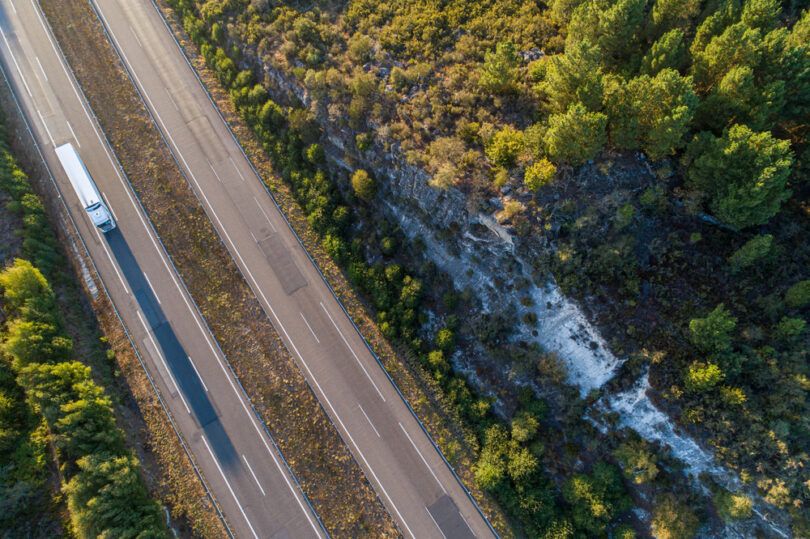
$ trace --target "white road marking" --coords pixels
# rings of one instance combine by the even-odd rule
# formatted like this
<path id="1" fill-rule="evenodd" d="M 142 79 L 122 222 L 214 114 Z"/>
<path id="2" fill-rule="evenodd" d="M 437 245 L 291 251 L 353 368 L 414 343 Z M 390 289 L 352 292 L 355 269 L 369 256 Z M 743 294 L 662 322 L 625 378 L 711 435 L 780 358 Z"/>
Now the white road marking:
<path id="1" fill-rule="evenodd" d="M 426 505 L 425 508 L 428 514 L 433 522 L 434 523 L 444 539 L 447 539 L 446 536 L 439 526 L 429 509 L 428 509 Z"/>
<path id="2" fill-rule="evenodd" d="M 137 316 L 157 353 L 160 360 L 167 372 L 176 390 L 188 413 L 191 414 L 190 409 L 178 385 L 161 352 L 159 347 L 152 336 L 152 334 L 145 323 L 138 309 L 136 311 Z"/>
<path id="3" fill-rule="evenodd" d="M 112 214 L 114 219 L 118 222 L 118 219 L 115 213 L 113 208 L 109 202 L 107 198 L 105 193 L 102 191 L 102 197 L 103 197 L 108 209 L 109 209 Z"/>
<path id="4" fill-rule="evenodd" d="M 235 494 L 216 457 L 213 453 L 204 435 L 200 435 L 219 472 L 241 512 L 251 531 L 256 539 L 259 539 L 241 504 Z"/>
<path id="5" fill-rule="evenodd" d="M 52 145 L 55 146 L 55 144 L 54 140 L 40 111 L 37 108 L 37 113 L 44 128 L 50 140 Z"/>
<path id="6" fill-rule="evenodd" d="M 222 181 L 220 177 L 214 168 L 210 161 L 208 161 L 209 166 L 220 183 L 222 183 Z"/>
<path id="7" fill-rule="evenodd" d="M 187 356 L 189 360 L 203 387 L 206 392 L 208 392 L 208 389 L 202 378 L 191 357 Z"/>
<path id="8" fill-rule="evenodd" d="M 24 77 L 17 61 L 12 50 L 11 49 L 7 39 L 6 40 L 5 31 L 4 33 L 0 27 L 0 33 L 9 51 L 9 53 L 13 61 L 29 97 L 33 98 L 32 94 Z"/>
<path id="9" fill-rule="evenodd" d="M 130 29 L 137 43 L 140 48 L 143 48 L 142 44 L 137 35 L 133 27 L 131 26 L 130 25 Z"/>
<path id="10" fill-rule="evenodd" d="M 35 56 L 36 61 L 44 77 L 46 82 L 48 82 L 48 79 L 47 74 L 44 69 L 38 57 L 39 56 Z"/>
<path id="11" fill-rule="evenodd" d="M 382 394 L 380 390 L 354 351 L 330 314 L 323 303 L 324 302 L 319 302 L 322 308 L 329 318 L 333 325 L 340 335 L 343 341 L 354 357 L 367 377 L 374 387 L 381 399 L 385 402 L 386 400 Z"/>
<path id="12" fill-rule="evenodd" d="M 8 0 L 15 14 L 17 13 L 16 7 L 15 6 L 12 0 Z"/>
<path id="13" fill-rule="evenodd" d="M 245 181 L 245 179 L 232 157 L 228 156 L 230 160 L 237 172 L 243 182 Z"/>
<path id="14" fill-rule="evenodd" d="M 381 438 L 380 434 L 379 433 L 364 410 L 360 404 L 358 402 L 358 406 L 366 419 L 378 437 Z"/>
<path id="15" fill-rule="evenodd" d="M 263 496 L 267 496 L 257 477 L 253 470 L 244 454 L 243 453 L 243 458 L 247 467 L 261 492 L 262 492 Z"/>
<path id="16" fill-rule="evenodd" d="M 472 535 L 475 535 L 466 519 L 463 515 L 459 509 L 458 512 L 463 521 L 470 531 Z"/>
<path id="17" fill-rule="evenodd" d="M 425 458 L 419 450 L 401 422 L 398 423 L 400 427 L 423 462 L 444 493 L 447 494 L 446 490 L 428 463 Z"/>
<path id="18" fill-rule="evenodd" d="M 318 344 L 320 343 L 320 342 L 317 336 L 308 322 L 304 315 L 300 312 L 299 314 L 312 334 Z"/>
<path id="19" fill-rule="evenodd" d="M 97 228 L 93 225 L 92 227 L 98 237 L 99 241 L 102 246 L 114 269 L 116 274 L 121 282 L 123 288 L 125 293 L 129 295 L 130 293 L 122 276 L 118 270 L 117 266 L 115 262 L 107 249 L 105 240 L 101 236 Z"/>
<path id="20" fill-rule="evenodd" d="M 66 123 L 72 135 L 78 146 L 79 147 L 81 147 L 81 143 L 79 141 L 78 137 L 76 137 L 75 133 L 69 121 L 66 120 Z"/>
<path id="21" fill-rule="evenodd" d="M 142 272 L 145 278 L 150 289 L 158 302 L 158 304 L 162 305 L 162 303 L 160 299 L 150 281 L 146 272 Z"/>
<path id="22" fill-rule="evenodd" d="M 276 234 L 277 230 L 271 221 L 269 217 L 262 207 L 260 203 L 256 197 L 254 195 L 254 200 L 262 213 L 265 217 L 273 231 Z"/>
<path id="23" fill-rule="evenodd" d="M 173 98 L 169 89 L 167 88 L 165 88 L 167 94 L 175 109 L 179 111 L 179 108 Z"/>

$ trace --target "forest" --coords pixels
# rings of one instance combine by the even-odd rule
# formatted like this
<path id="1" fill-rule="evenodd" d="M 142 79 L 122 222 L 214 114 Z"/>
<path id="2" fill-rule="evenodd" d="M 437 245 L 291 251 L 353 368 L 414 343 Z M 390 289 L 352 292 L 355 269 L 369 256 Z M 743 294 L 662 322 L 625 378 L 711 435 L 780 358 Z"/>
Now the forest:
<path id="1" fill-rule="evenodd" d="M 810 12 L 801 2 L 770 0 L 552 0 L 547 3 L 504 0 L 293 2 L 262 0 L 169 0 L 184 28 L 294 192 L 327 251 L 365 295 L 385 336 L 405 347 L 463 415 L 479 443 L 475 482 L 498 500 L 512 518 L 516 533 L 535 537 L 632 536 L 645 527 L 658 537 L 683 537 L 749 518 L 757 500 L 788 515 L 794 536 L 808 536 L 810 422 L 807 315 L 810 304 L 809 227 Z M 500 199 L 497 219 L 537 253 L 534 266 L 587 308 L 616 351 L 628 358 L 605 391 L 622 391 L 647 372 L 657 404 L 739 476 L 744 487 L 736 493 L 701 477 L 708 499 L 695 491 L 666 449 L 625 431 L 604 438 L 581 416 L 600 394 L 581 400 L 565 383 L 564 367 L 548 352 L 508 342 L 514 314 L 494 313 L 461 323 L 476 301 L 422 258 L 423 244 L 410 240 L 385 217 L 385 181 L 364 158 L 377 151 L 396 154 L 428 172 L 433 189 L 462 192 L 471 211 L 492 212 L 492 198 Z M 533 361 L 535 386 L 513 384 L 507 414 L 454 369 L 450 358 L 474 339 L 493 360 Z M 354 170 L 350 175 L 334 165 L 334 133 L 352 141 L 337 157 Z M 641 525 L 629 510 L 635 505 L 648 514 Z"/>
<path id="2" fill-rule="evenodd" d="M 64 272 L 64 262 L 41 201 L 31 188 L 28 178 L 18 165 L 6 142 L 6 131 L 3 127 L 0 136 L 0 188 L 6 212 L 19 222 L 15 241 L 4 243 L 2 255 L 8 263 L 0 273 L 1 300 L 5 322 L 0 333 L 0 506 L 0 525 L 4 537 L 45 537 L 49 536 L 158 538 L 168 536 L 160 506 L 147 489 L 143 479 L 139 460 L 127 445 L 124 433 L 116 423 L 110 396 L 96 381 L 90 368 L 74 357 L 73 342 L 69 336 L 57 296 L 47 278 L 64 283 L 69 279 Z M 14 251 L 10 247 L 18 242 L 20 258 L 12 259 Z"/>

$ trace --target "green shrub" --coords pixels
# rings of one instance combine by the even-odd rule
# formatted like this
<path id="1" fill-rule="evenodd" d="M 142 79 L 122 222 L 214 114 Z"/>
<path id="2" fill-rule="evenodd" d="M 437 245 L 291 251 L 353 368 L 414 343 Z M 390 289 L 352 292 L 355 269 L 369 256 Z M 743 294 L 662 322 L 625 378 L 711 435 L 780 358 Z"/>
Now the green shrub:
<path id="1" fill-rule="evenodd" d="M 726 522 L 731 522 L 748 518 L 752 515 L 752 511 L 753 503 L 750 497 L 743 494 L 731 492 L 719 486 L 715 491 L 713 501 L 721 518 Z"/>
<path id="2" fill-rule="evenodd" d="M 733 274 L 742 270 L 752 266 L 764 258 L 770 252 L 772 244 L 773 236 L 769 234 L 765 235 L 758 235 L 748 241 L 731 255 L 728 260 Z"/>
<path id="3" fill-rule="evenodd" d="M 455 343 L 455 335 L 450 329 L 444 328 L 438 331 L 435 338 L 435 342 L 437 347 L 441 350 L 449 350 L 454 347 Z"/>
<path id="4" fill-rule="evenodd" d="M 527 188 L 532 191 L 536 191 L 540 188 L 549 184 L 553 180 L 557 170 L 555 166 L 544 158 L 528 166 L 524 175 L 524 182 Z"/>
<path id="5" fill-rule="evenodd" d="M 377 189 L 375 180 L 363 169 L 358 169 L 353 174 L 351 178 L 351 184 L 354 191 L 358 198 L 367 202 L 371 201 L 376 194 Z"/>
<path id="6" fill-rule="evenodd" d="M 785 295 L 785 302 L 790 308 L 800 309 L 810 304 L 810 280 L 805 280 L 795 284 L 788 289 Z"/>
<path id="7" fill-rule="evenodd" d="M 692 319 L 689 324 L 690 336 L 693 344 L 702 351 L 710 354 L 726 352 L 731 348 L 732 333 L 737 324 L 737 319 L 731 316 L 721 303 L 705 318 L 700 318 Z"/>

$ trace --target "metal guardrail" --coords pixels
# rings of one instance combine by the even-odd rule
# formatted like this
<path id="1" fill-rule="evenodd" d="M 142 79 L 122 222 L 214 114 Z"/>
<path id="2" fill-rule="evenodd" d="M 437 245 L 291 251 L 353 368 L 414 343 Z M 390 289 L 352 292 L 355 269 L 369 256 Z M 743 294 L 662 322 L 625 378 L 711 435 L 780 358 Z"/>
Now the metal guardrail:
<path id="1" fill-rule="evenodd" d="M 265 183 L 261 181 L 262 185 L 304 251 L 318 272 L 331 293 L 351 323 L 378 364 L 386 375 L 389 381 L 395 389 L 431 443 L 488 526 L 495 536 L 499 538 L 499 535 L 483 512 L 475 499 L 456 472 L 443 453 L 440 448 L 398 387 L 388 371 L 347 310 L 315 260 L 310 253 L 278 203 L 275 197 Z M 227 121 L 191 62 L 170 26 L 163 16 L 155 0 L 151 0 L 154 7 L 201 86 L 245 158 L 258 178 L 261 179 L 261 175 L 247 154 Z"/>
<path id="2" fill-rule="evenodd" d="M 156 395 L 160 404 L 192 465 L 193 470 L 201 482 L 205 491 L 230 537 L 235 539 L 235 536 L 228 523 L 208 484 L 198 467 L 196 461 L 165 402 L 161 393 L 147 367 L 126 325 L 108 291 L 106 285 L 101 277 L 84 240 L 79 232 L 75 221 L 42 152 L 28 120 L 13 90 L 4 68 L 0 64 L 0 70 L 21 117 L 26 125 L 26 129 L 49 176 L 50 181 L 57 194 L 60 203 L 72 226 L 74 234 L 79 240 L 96 275 L 104 293 L 107 297 L 115 315 L 124 331 L 140 364 L 144 371 L 150 384 Z M 89 109 L 95 122 L 99 122 L 90 108 Z M 109 146 L 109 141 L 105 136 L 105 141 Z M 60 54 L 64 55 L 60 48 Z M 120 166 L 116 157 L 116 163 Z"/>

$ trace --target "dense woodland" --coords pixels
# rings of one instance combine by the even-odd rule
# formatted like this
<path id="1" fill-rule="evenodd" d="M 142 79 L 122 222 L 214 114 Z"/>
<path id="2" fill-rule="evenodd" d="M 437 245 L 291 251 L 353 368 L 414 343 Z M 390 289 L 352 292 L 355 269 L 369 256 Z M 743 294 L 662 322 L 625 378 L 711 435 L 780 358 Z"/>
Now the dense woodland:
<path id="1" fill-rule="evenodd" d="M 0 133 L 0 188 L 5 204 L 4 211 L 14 214 L 21 225 L 14 233 L 21 239 L 20 254 L 30 260 L 16 259 L 0 272 L 0 287 L 5 321 L 0 333 L 0 528 L 2 537 L 52 537 L 65 534 L 78 537 L 128 537 L 149 538 L 168 537 L 160 507 L 145 487 L 138 459 L 126 445 L 124 433 L 116 424 L 110 397 L 94 379 L 90 368 L 75 358 L 57 296 L 45 276 L 60 282 L 67 282 L 55 237 L 49 226 L 44 207 L 7 146 L 4 128 Z M 4 244 L 2 257 L 11 256 L 11 245 Z"/>
<path id="2" fill-rule="evenodd" d="M 706 522 L 732 522 L 752 515 L 751 495 L 790 513 L 795 536 L 808 536 L 810 422 L 807 315 L 810 302 L 808 193 L 810 189 L 810 11 L 803 2 L 771 0 L 701 0 L 408 1 L 289 2 L 265 0 L 169 0 L 188 33 L 291 186 L 329 252 L 368 299 L 386 336 L 406 347 L 458 407 L 481 444 L 475 479 L 507 509 L 520 533 L 538 537 L 634 536 L 629 510 L 635 503 L 650 512 L 647 523 L 658 537 L 690 537 Z M 341 156 L 349 163 L 374 147 L 397 153 L 430 173 L 433 188 L 462 190 L 472 211 L 493 212 L 487 201 L 500 196 L 503 209 L 497 216 L 524 241 L 540 246 L 537 266 L 590 309 L 617 352 L 629 356 L 611 388 L 628 387 L 646 370 L 662 407 L 742 477 L 748 492 L 732 493 L 706 479 L 712 503 L 693 492 L 668 453 L 628 432 L 603 439 L 582 418 L 586 403 L 565 387 L 561 366 L 541 350 L 522 350 L 509 345 L 509 314 L 495 313 L 467 329 L 459 321 L 473 305 L 429 265 L 419 263 L 419 250 L 374 210 L 380 181 L 371 170 L 357 169 L 347 183 L 326 168 L 322 126 L 352 133 L 356 146 Z M 468 333 L 493 356 L 530 357 L 537 363 L 535 381 L 558 388 L 563 400 L 545 402 L 526 389 L 518 392 L 508 421 L 492 413 L 492 399 L 480 397 L 447 361 Z M 307 95 L 307 107 L 279 88 L 268 69 L 294 81 Z M 426 333 L 427 310 L 439 315 L 440 329 Z"/>

